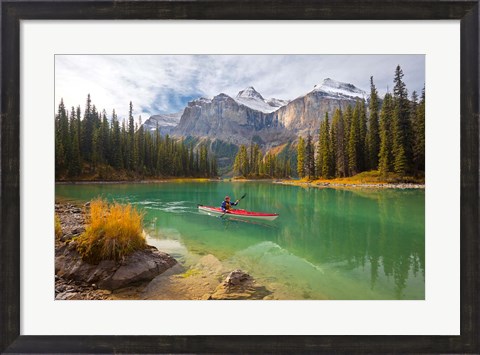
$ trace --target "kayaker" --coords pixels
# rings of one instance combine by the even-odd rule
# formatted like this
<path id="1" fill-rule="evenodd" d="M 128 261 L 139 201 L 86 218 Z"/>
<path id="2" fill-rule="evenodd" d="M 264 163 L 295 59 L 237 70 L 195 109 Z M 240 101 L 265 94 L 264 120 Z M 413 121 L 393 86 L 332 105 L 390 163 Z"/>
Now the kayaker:
<path id="1" fill-rule="evenodd" d="M 225 213 L 230 210 L 231 210 L 231 206 L 235 206 L 238 204 L 239 200 L 236 200 L 234 203 L 230 202 L 230 198 L 229 196 L 225 196 L 225 198 L 221 205 L 222 211 Z"/>

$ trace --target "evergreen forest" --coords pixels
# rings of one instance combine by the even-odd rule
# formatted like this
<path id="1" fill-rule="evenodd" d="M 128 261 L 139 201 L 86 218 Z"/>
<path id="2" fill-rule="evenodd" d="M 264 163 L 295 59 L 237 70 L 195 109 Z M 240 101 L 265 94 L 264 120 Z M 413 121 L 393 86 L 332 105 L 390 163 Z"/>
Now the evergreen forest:
<path id="1" fill-rule="evenodd" d="M 83 177 L 93 176 L 97 179 L 141 179 L 147 177 L 212 177 L 217 175 L 217 168 L 216 159 L 210 156 L 206 145 L 200 145 L 195 148 L 192 144 L 188 146 L 181 140 L 173 139 L 167 135 L 161 136 L 158 129 L 154 132 L 146 132 L 139 116 L 138 123 L 134 122 L 132 102 L 130 102 L 128 119 L 120 122 L 114 109 L 109 120 L 105 110 L 99 113 L 88 94 L 83 116 L 80 107 L 72 107 L 68 113 L 62 99 L 59 105 L 55 123 L 55 166 L 57 179 L 72 179 Z"/>

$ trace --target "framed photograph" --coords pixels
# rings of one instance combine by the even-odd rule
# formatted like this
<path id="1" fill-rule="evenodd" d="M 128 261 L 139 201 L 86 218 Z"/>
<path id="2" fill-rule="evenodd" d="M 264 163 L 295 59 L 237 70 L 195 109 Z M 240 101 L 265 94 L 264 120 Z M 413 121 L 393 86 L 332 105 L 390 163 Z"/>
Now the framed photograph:
<path id="1" fill-rule="evenodd" d="M 218 352 L 422 352 L 478 353 L 478 199 L 479 160 L 478 1 L 367 2 L 195 2 L 54 2 L 14 1 L 2 3 L 1 235 L 2 353 L 107 352 L 133 353 Z"/>

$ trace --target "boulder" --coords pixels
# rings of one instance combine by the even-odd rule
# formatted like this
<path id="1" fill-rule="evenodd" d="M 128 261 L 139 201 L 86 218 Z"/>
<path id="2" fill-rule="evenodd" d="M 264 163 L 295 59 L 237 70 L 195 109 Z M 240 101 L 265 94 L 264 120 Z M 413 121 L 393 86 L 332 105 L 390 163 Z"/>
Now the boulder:
<path id="1" fill-rule="evenodd" d="M 223 282 L 216 288 L 214 293 L 211 295 L 210 299 L 217 300 L 234 300 L 263 299 L 273 293 L 264 287 L 264 286 L 257 284 L 255 280 L 248 274 L 238 269 L 229 273 Z"/>
<path id="2" fill-rule="evenodd" d="M 75 248 L 75 241 L 56 250 L 55 267 L 55 271 L 57 275 L 65 279 L 85 282 L 89 284 L 94 284 L 101 289 L 114 290 L 132 285 L 137 283 L 151 280 L 177 263 L 175 259 L 169 255 L 159 251 L 154 247 L 150 246 L 146 249 L 137 251 L 126 257 L 122 261 L 118 262 L 111 260 L 106 260 L 102 261 L 98 264 L 92 264 L 85 262 Z"/>

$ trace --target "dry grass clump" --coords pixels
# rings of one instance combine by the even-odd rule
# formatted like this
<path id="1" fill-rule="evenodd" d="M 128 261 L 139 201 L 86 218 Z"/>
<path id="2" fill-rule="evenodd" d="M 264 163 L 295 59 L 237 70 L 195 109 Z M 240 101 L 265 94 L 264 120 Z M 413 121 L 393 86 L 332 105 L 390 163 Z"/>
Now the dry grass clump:
<path id="1" fill-rule="evenodd" d="M 62 229 L 59 217 L 55 213 L 55 222 L 54 226 L 55 230 L 55 236 L 56 238 L 60 238 L 62 235 Z"/>
<path id="2" fill-rule="evenodd" d="M 135 251 L 146 248 L 146 243 L 142 228 L 143 214 L 129 204 L 123 205 L 115 202 L 111 204 L 100 198 L 90 202 L 90 215 L 88 219 L 85 232 L 77 238 L 77 249 L 85 261 L 93 263 L 97 263 L 103 260 L 113 260 L 118 261 Z"/>

